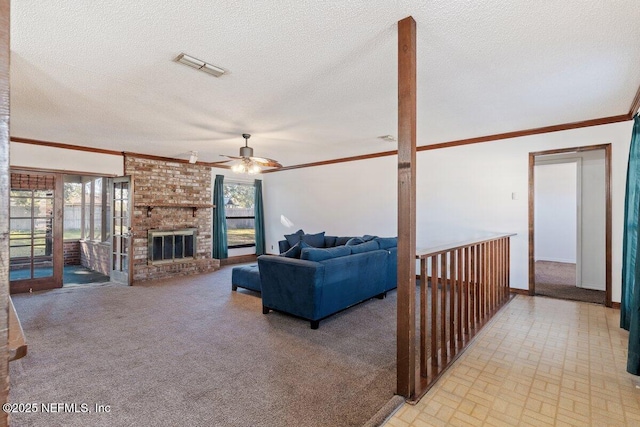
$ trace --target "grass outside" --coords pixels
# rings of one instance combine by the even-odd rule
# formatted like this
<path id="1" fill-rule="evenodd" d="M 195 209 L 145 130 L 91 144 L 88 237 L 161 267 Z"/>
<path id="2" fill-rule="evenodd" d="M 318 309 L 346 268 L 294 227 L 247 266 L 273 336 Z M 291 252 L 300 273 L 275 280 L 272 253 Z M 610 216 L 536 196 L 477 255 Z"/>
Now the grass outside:
<path id="1" fill-rule="evenodd" d="M 229 247 L 238 245 L 242 245 L 255 244 L 255 230 L 252 228 L 248 229 L 227 229 L 227 243 Z"/>

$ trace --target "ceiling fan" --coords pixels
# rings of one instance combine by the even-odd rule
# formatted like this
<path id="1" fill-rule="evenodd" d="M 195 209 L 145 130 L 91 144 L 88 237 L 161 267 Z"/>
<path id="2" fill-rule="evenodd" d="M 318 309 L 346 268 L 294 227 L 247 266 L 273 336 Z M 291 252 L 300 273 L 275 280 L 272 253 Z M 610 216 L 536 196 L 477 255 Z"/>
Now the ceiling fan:
<path id="1" fill-rule="evenodd" d="M 221 155 L 230 159 L 223 162 L 227 162 L 233 160 L 238 162 L 231 167 L 231 170 L 237 173 L 245 173 L 254 174 L 259 173 L 262 169 L 262 167 L 267 167 L 282 168 L 281 164 L 275 160 L 271 159 L 253 156 L 253 148 L 248 146 L 248 139 L 252 136 L 249 134 L 242 134 L 242 136 L 245 140 L 245 147 L 240 147 L 239 156 L 235 156 Z"/>

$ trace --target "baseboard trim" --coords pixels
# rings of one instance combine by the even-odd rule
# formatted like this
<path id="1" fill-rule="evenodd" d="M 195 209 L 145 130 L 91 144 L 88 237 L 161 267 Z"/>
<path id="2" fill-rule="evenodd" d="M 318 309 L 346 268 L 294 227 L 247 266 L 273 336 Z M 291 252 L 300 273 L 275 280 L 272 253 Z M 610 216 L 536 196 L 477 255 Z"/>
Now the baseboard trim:
<path id="1" fill-rule="evenodd" d="M 511 288 L 510 287 L 510 292 L 515 294 L 524 295 L 529 295 L 529 291 L 527 289 Z"/>
<path id="2" fill-rule="evenodd" d="M 245 255 L 235 256 L 220 260 L 220 267 L 224 266 L 238 264 L 251 262 L 255 262 L 257 260 L 257 256 L 254 254 L 247 254 L 249 255 Z"/>
<path id="3" fill-rule="evenodd" d="M 570 264 L 576 264 L 576 261 L 574 260 L 564 259 L 544 258 L 539 258 L 535 259 L 535 262 L 541 261 L 546 262 L 552 262 Z"/>
<path id="4" fill-rule="evenodd" d="M 619 302 L 612 302 L 611 304 L 611 308 L 615 309 L 619 309 L 618 310 L 621 308 L 621 303 Z"/>

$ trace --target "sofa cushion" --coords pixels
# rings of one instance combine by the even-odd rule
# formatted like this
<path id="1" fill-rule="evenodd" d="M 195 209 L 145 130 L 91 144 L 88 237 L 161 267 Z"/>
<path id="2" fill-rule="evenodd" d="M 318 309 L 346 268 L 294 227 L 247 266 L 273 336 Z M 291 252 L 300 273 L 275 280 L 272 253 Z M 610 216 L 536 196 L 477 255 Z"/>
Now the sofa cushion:
<path id="1" fill-rule="evenodd" d="M 378 242 L 380 249 L 388 249 L 393 247 L 397 247 L 397 237 L 390 237 L 386 238 L 378 237 L 373 240 Z"/>
<path id="2" fill-rule="evenodd" d="M 301 254 L 301 249 L 305 248 L 310 246 L 300 240 L 299 242 L 295 244 L 295 245 L 285 252 L 279 255 L 281 256 L 291 258 L 295 258 L 299 259 Z"/>
<path id="3" fill-rule="evenodd" d="M 344 236 L 346 237 L 337 237 L 336 239 L 335 246 L 341 246 L 345 245 L 347 241 L 348 241 L 353 237 Z"/>
<path id="4" fill-rule="evenodd" d="M 304 235 L 304 231 L 301 229 L 292 234 L 287 235 L 283 235 L 288 242 L 291 247 L 292 247 L 300 241 L 302 236 Z"/>
<path id="5" fill-rule="evenodd" d="M 312 234 L 306 234 L 302 235 L 301 240 L 311 246 L 317 248 L 323 248 L 324 246 L 325 238 L 325 232 L 320 232 L 322 233 Z"/>
<path id="6" fill-rule="evenodd" d="M 328 248 L 314 248 L 310 247 L 302 249 L 300 259 L 319 262 L 324 260 L 350 255 L 351 253 L 350 248 L 345 246 L 338 246 L 340 247 Z"/>
<path id="7" fill-rule="evenodd" d="M 378 242 L 372 240 L 372 241 L 367 242 L 356 245 L 346 246 L 351 249 L 351 254 L 355 254 L 372 251 L 374 250 L 378 250 L 379 248 Z"/>
<path id="8" fill-rule="evenodd" d="M 362 238 L 358 237 L 354 237 L 350 239 L 345 243 L 346 246 L 350 246 L 359 245 L 365 242 L 364 241 Z"/>

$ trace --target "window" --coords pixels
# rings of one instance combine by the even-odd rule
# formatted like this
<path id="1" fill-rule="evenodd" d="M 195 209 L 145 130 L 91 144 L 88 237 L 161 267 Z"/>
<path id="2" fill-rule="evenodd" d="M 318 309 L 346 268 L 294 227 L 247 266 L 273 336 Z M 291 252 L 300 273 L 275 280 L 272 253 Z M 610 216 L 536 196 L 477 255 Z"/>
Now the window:
<path id="1" fill-rule="evenodd" d="M 81 183 L 73 182 L 65 182 L 64 187 L 64 239 L 80 239 L 82 227 L 82 198 L 83 186 Z"/>
<path id="2" fill-rule="evenodd" d="M 103 178 L 96 178 L 94 182 L 93 201 L 94 199 L 93 210 L 93 240 L 100 241 L 102 236 L 103 223 L 102 219 L 104 215 L 103 214 Z"/>
<path id="3" fill-rule="evenodd" d="M 100 242 L 109 241 L 110 237 L 110 225 L 108 219 L 110 205 L 108 181 L 104 178 L 98 177 L 69 177 L 69 182 L 65 182 L 64 189 L 64 239 L 78 239 L 91 240 Z"/>
<path id="4" fill-rule="evenodd" d="M 238 248 L 255 246 L 255 223 L 254 202 L 255 192 L 253 183 L 229 182 L 224 182 L 224 189 L 225 210 L 227 226 L 227 244 L 228 248 Z"/>

